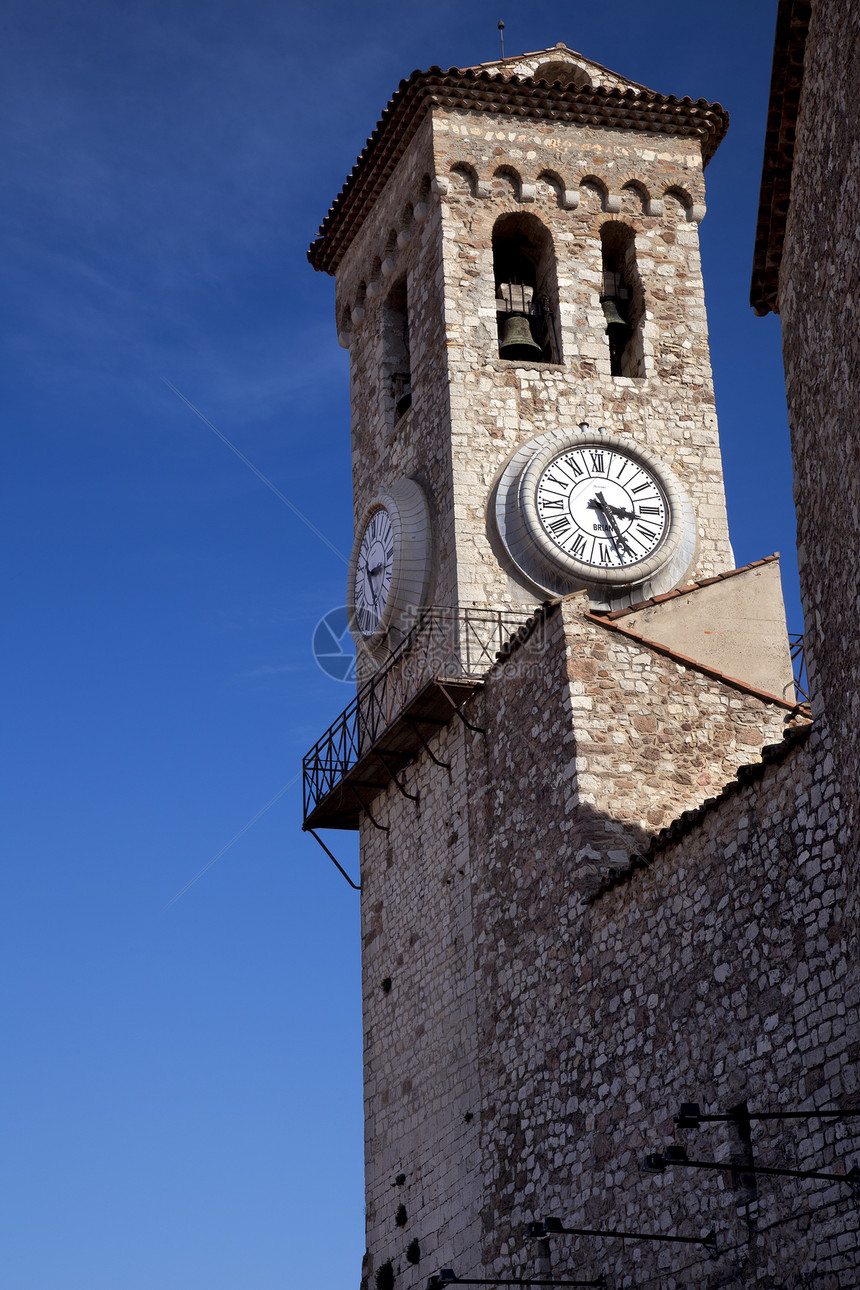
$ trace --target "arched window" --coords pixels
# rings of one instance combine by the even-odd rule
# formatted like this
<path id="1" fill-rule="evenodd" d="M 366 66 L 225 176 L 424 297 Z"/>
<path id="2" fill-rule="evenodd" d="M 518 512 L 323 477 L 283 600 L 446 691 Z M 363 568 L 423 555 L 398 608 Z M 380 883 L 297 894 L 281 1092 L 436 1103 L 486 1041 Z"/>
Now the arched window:
<path id="1" fill-rule="evenodd" d="M 644 315 L 644 303 L 642 285 L 636 262 L 634 231 L 625 224 L 613 222 L 602 225 L 601 232 L 603 274 L 602 293 L 600 298 L 604 314 L 610 355 L 611 373 L 615 376 L 640 377 L 645 376 L 642 330 Z"/>
<path id="2" fill-rule="evenodd" d="M 576 89 L 580 89 L 593 86 L 590 75 L 582 68 L 562 60 L 556 60 L 540 64 L 532 74 L 534 80 L 565 86 L 571 86 Z"/>
<path id="3" fill-rule="evenodd" d="M 500 217 L 494 228 L 492 240 L 497 318 L 500 357 L 516 361 L 561 362 L 558 322 L 558 296 L 555 259 L 551 236 L 540 220 L 530 214 L 511 213 Z"/>
<path id="4" fill-rule="evenodd" d="M 383 312 L 383 347 L 385 384 L 391 401 L 395 422 L 411 407 L 411 368 L 406 279 L 391 287 Z"/>

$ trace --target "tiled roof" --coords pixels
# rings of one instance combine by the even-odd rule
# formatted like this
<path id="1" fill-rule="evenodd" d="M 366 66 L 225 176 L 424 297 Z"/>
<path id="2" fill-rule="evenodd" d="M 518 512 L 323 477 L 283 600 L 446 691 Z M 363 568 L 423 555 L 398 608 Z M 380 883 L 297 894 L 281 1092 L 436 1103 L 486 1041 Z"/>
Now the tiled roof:
<path id="1" fill-rule="evenodd" d="M 700 138 L 704 165 L 713 156 L 728 127 L 728 113 L 718 104 L 643 91 L 552 85 L 526 77 L 494 75 L 487 72 L 433 67 L 427 71 L 415 71 L 397 89 L 321 226 L 320 237 L 311 244 L 307 257 L 314 268 L 333 274 L 362 223 L 428 111 L 433 108 L 456 109 L 576 123 L 593 126 Z"/>
<path id="2" fill-rule="evenodd" d="M 767 121 L 750 296 L 751 305 L 758 315 L 778 311 L 779 274 L 790 195 L 795 133 L 802 83 L 804 54 L 811 9 L 810 0 L 779 0 Z"/>
<path id="3" fill-rule="evenodd" d="M 747 565 L 721 573 L 709 578 L 699 580 L 667 592 L 635 603 L 622 609 L 597 614 L 602 620 L 615 620 L 648 607 L 656 605 L 713 584 L 730 579 L 757 567 L 768 564 L 779 559 L 778 552 Z"/>
<path id="4" fill-rule="evenodd" d="M 762 779 L 768 767 L 778 764 L 807 739 L 811 728 L 811 723 L 807 722 L 789 729 L 781 743 L 763 748 L 760 761 L 739 767 L 736 776 L 723 787 L 719 794 L 706 800 L 700 807 L 684 812 L 656 835 L 646 850 L 632 857 L 628 864 L 612 873 L 586 899 L 586 904 L 593 904 L 612 889 L 629 881 L 636 872 L 650 867 L 660 853 L 689 834 L 710 814 L 729 798 L 750 785 Z"/>

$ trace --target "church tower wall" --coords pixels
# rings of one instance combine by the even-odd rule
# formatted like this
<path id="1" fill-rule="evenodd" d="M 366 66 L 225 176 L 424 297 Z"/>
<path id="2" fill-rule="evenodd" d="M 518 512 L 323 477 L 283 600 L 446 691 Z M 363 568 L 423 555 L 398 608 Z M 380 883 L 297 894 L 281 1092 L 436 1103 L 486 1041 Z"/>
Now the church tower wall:
<path id="1" fill-rule="evenodd" d="M 618 1290 L 631 1284 L 629 1268 L 580 1249 L 527 1245 L 523 1224 L 549 1213 L 640 1227 L 649 1204 L 638 1174 L 644 1132 L 663 1127 L 691 1069 L 705 1099 L 773 1092 L 757 1065 L 744 1086 L 731 1053 L 756 1050 L 776 1014 L 783 1054 L 803 1016 L 799 1001 L 772 1006 L 798 945 L 798 918 L 783 928 L 766 864 L 790 882 L 790 849 L 813 825 L 773 762 L 751 826 L 723 785 L 798 722 L 775 559 L 735 572 L 728 536 L 698 240 L 704 205 L 703 169 L 727 126 L 721 107 L 653 95 L 562 49 L 486 70 L 415 73 L 400 86 L 310 251 L 311 263 L 337 275 L 337 331 L 350 352 L 356 536 L 349 586 L 362 683 L 356 700 L 306 758 L 306 827 L 360 828 L 368 1243 L 361 1290 L 418 1290 L 438 1267 L 469 1277 L 616 1267 Z M 766 923 L 766 951 L 752 948 L 709 1042 L 703 1011 L 739 933 L 732 901 Z M 663 1229 L 713 1215 L 738 1228 L 736 1198 L 722 1195 L 684 1213 L 647 1213 Z M 630 856 L 672 854 L 664 909 Z M 638 1266 L 655 1275 L 679 1262 L 645 1246 Z M 825 937 L 838 935 L 831 894 L 815 908 Z M 791 840 L 770 843 L 763 830 L 768 811 Z M 723 850 L 709 830 L 718 810 L 730 823 Z M 836 957 L 822 944 L 816 970 L 827 971 Z M 800 756 L 800 733 L 779 754 Z"/>
<path id="2" fill-rule="evenodd" d="M 442 210 L 454 501 L 458 551 L 458 604 L 533 602 L 534 590 L 505 561 L 494 539 L 490 497 L 504 464 L 517 447 L 543 433 L 588 422 L 655 451 L 674 470 L 692 498 L 698 519 L 698 548 L 688 576 L 705 578 L 734 566 L 728 532 L 698 241 L 698 223 L 705 211 L 701 148 L 698 141 L 470 113 L 434 112 L 434 154 Z M 524 215 L 539 221 L 551 236 L 556 268 L 558 338 L 555 362 L 506 361 L 498 352 L 492 242 L 496 222 L 504 215 Z M 602 229 L 619 224 L 632 231 L 641 293 L 642 376 L 612 376 L 601 296 L 603 289 Z"/>
<path id="3" fill-rule="evenodd" d="M 373 499 L 403 476 L 415 479 L 423 489 L 430 507 L 433 538 L 433 576 L 428 595 L 431 604 L 455 605 L 457 581 L 450 437 L 447 431 L 449 405 L 444 282 L 442 267 L 442 212 L 430 186 L 434 172 L 431 118 L 426 117 L 347 252 L 337 275 L 337 316 L 340 339 L 349 348 L 354 509 L 357 529 Z M 398 416 L 392 380 L 392 362 L 386 359 L 386 310 L 393 292 L 405 288 L 412 405 Z"/>
<path id="4" fill-rule="evenodd" d="M 433 740 L 433 753 L 445 766 L 430 764 L 408 778 L 408 791 L 420 790 L 419 803 L 404 802 L 394 784 L 376 799 L 372 813 L 388 834 L 366 820 L 361 835 L 367 1243 L 372 1266 L 367 1269 L 368 1285 L 386 1260 L 407 1269 L 406 1247 L 416 1238 L 426 1258 L 455 1265 L 473 1261 L 480 1244 L 480 1092 L 476 1001 L 474 891 L 476 876 L 470 833 L 466 728 L 458 723 Z M 417 1267 L 412 1279 L 421 1284 Z"/>

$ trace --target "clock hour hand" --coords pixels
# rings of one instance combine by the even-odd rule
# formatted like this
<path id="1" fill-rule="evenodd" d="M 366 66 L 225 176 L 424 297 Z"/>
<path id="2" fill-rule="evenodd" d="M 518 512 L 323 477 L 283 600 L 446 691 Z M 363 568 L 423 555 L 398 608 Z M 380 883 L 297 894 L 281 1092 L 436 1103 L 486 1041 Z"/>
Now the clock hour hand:
<path id="1" fill-rule="evenodd" d="M 601 511 L 605 518 L 616 546 L 620 551 L 625 550 L 631 554 L 631 549 L 622 535 L 611 512 L 618 509 L 609 506 L 603 497 L 602 493 L 597 493 L 595 497 L 588 505 L 592 508 Z"/>
<path id="2" fill-rule="evenodd" d="M 610 506 L 609 509 L 615 516 L 628 519 L 632 521 L 637 518 L 634 512 L 628 510 L 622 507 L 618 507 Z"/>
<path id="3" fill-rule="evenodd" d="M 598 497 L 589 502 L 588 505 L 591 509 L 602 510 L 608 517 L 610 514 L 617 517 L 632 520 L 637 518 L 635 513 L 622 507 L 617 507 L 598 499 L 603 497 L 600 493 Z"/>

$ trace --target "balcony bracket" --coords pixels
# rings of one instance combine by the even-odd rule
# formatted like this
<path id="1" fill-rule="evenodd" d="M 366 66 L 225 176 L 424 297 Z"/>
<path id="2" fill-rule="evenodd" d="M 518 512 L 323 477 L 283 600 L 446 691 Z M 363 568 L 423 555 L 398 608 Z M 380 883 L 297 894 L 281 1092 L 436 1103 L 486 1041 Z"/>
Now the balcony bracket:
<path id="1" fill-rule="evenodd" d="M 476 733 L 486 734 L 486 729 L 470 723 L 463 713 L 461 706 L 458 706 L 445 687 L 441 682 L 437 682 L 440 690 L 449 703 L 456 714 L 462 720 L 466 727 Z"/>
<path id="2" fill-rule="evenodd" d="M 428 755 L 435 764 L 439 767 L 451 771 L 451 764 L 441 760 L 433 753 L 420 728 L 418 722 L 412 719 L 407 719 L 407 723 L 415 732 Z M 434 721 L 431 723 L 438 727 L 438 723 Z"/>
<path id="3" fill-rule="evenodd" d="M 347 783 L 346 786 L 358 803 L 361 811 L 365 813 L 374 827 L 381 831 L 390 832 L 389 826 L 385 826 L 378 823 L 375 819 L 368 806 L 363 800 L 355 789 L 352 784 Z"/>
<path id="4" fill-rule="evenodd" d="M 314 830 L 314 829 L 304 824 L 304 830 L 310 833 L 315 839 L 331 860 L 350 886 L 357 891 L 361 891 L 361 885 L 354 882 L 329 849 Z"/>
<path id="5" fill-rule="evenodd" d="M 403 785 L 389 765 L 385 755 L 380 750 L 375 750 L 374 754 L 382 763 L 392 780 L 403 796 L 413 801 L 417 804 L 419 799 L 417 794 L 410 793 Z"/>

